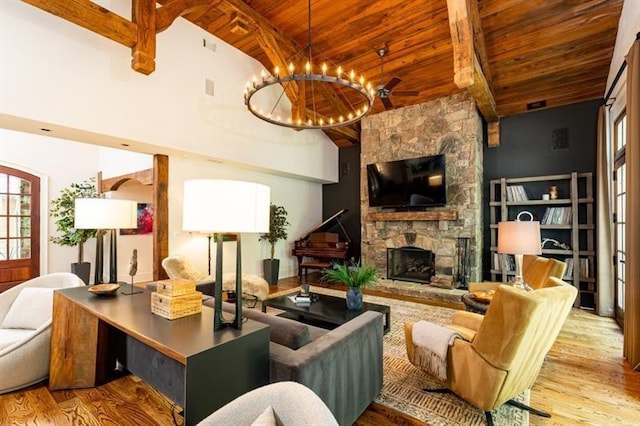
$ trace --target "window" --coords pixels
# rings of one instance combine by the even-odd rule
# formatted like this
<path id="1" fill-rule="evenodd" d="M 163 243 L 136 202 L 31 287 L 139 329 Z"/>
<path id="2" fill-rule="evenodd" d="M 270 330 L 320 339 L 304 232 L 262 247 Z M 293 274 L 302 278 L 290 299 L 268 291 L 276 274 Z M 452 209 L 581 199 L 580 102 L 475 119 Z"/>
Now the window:
<path id="1" fill-rule="evenodd" d="M 626 251 L 625 233 L 626 221 L 626 205 L 627 199 L 626 192 L 626 161 L 625 154 L 627 121 L 626 112 L 623 112 L 614 123 L 613 147 L 614 145 L 614 207 L 615 220 L 614 239 L 614 249 L 615 263 L 614 267 L 615 291 L 615 302 L 616 318 L 620 324 L 623 324 L 625 296 L 625 273 Z"/>

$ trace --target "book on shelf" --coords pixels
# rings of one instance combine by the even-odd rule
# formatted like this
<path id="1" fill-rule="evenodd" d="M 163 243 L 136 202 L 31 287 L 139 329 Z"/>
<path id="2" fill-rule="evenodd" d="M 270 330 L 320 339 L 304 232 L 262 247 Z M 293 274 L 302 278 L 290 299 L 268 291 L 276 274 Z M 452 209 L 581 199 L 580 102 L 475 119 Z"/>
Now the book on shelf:
<path id="1" fill-rule="evenodd" d="M 579 278 L 585 278 L 589 277 L 589 258 L 579 258 Z M 573 279 L 574 267 L 574 258 L 569 258 L 565 259 L 566 266 L 567 265 L 563 279 Z"/>
<path id="2" fill-rule="evenodd" d="M 547 207 L 542 219 L 540 221 L 542 225 L 570 225 L 572 221 L 571 207 Z"/>
<path id="3" fill-rule="evenodd" d="M 524 187 L 525 186 L 519 185 L 510 185 L 506 187 L 507 197 L 507 201 L 528 201 L 529 199 Z"/>
<path id="4" fill-rule="evenodd" d="M 503 260 L 504 259 L 506 263 L 506 271 L 509 272 L 515 271 L 515 259 L 513 255 L 508 255 L 504 254 L 494 253 L 493 256 L 493 270 L 502 270 Z"/>

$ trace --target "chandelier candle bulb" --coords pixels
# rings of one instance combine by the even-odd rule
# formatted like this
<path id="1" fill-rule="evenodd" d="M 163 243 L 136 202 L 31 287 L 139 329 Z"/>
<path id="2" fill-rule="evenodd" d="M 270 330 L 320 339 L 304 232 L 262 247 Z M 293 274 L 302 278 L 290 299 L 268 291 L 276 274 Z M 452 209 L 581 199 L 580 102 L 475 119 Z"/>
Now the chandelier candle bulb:
<path id="1" fill-rule="evenodd" d="M 274 70 L 274 74 L 277 80 L 278 78 L 279 80 L 279 73 L 280 71 L 279 66 L 276 66 Z"/>
<path id="2" fill-rule="evenodd" d="M 337 71 L 337 77 L 340 78 L 341 78 L 342 72 L 342 67 L 340 66 L 338 66 Z"/>
<path id="3" fill-rule="evenodd" d="M 294 67 L 293 63 L 290 63 L 289 66 L 289 71 L 290 75 L 293 75 L 294 71 Z"/>
<path id="4" fill-rule="evenodd" d="M 322 75 L 325 76 L 326 76 L 327 68 L 326 63 L 323 63 L 322 66 Z"/>
<path id="5" fill-rule="evenodd" d="M 352 69 L 350 73 L 350 78 L 351 82 L 354 82 L 355 80 L 355 73 Z"/>
<path id="6" fill-rule="evenodd" d="M 365 81 L 364 76 L 361 76 L 360 79 L 360 85 L 363 86 L 364 86 Z"/>
<path id="7" fill-rule="evenodd" d="M 311 72 L 311 66 L 310 62 L 307 61 L 305 65 L 306 74 L 309 75 Z"/>

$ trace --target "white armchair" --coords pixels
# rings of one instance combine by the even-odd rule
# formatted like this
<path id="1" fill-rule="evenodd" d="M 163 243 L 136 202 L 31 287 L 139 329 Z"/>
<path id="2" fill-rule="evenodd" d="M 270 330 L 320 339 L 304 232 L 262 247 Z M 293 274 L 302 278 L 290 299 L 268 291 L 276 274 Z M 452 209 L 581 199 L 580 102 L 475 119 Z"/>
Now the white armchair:
<path id="1" fill-rule="evenodd" d="M 240 426 L 276 424 L 286 426 L 338 426 L 336 419 L 321 399 L 312 390 L 301 384 L 295 382 L 285 381 L 270 384 L 253 390 L 233 400 L 200 422 L 197 426 L 231 425 Z"/>
<path id="2" fill-rule="evenodd" d="M 53 273 L 29 280 L 0 294 L 0 394 L 19 389 L 41 381 L 47 378 L 49 370 L 49 363 L 53 300 L 53 290 L 58 289 L 85 286 L 84 282 L 74 274 L 68 273 Z"/>

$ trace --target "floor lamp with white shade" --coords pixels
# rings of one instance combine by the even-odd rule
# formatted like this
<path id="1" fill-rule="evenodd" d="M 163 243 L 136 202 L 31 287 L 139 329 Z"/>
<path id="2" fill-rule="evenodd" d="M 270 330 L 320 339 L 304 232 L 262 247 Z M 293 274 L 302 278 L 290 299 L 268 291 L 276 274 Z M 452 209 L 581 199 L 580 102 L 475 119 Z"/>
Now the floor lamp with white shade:
<path id="1" fill-rule="evenodd" d="M 241 233 L 263 233 L 269 231 L 270 197 L 270 188 L 265 185 L 250 182 L 216 179 L 194 179 L 185 181 L 183 197 L 183 230 L 216 235 L 216 266 L 214 296 L 215 300 L 214 311 L 214 332 L 227 327 L 242 329 L 242 300 Z M 234 320 L 229 322 L 222 317 L 222 279 L 223 237 L 225 233 L 237 234 L 236 265 L 236 310 Z"/>
<path id="2" fill-rule="evenodd" d="M 116 229 L 128 229 L 137 227 L 137 201 L 107 198 L 79 198 L 75 200 L 75 218 L 74 227 L 78 229 L 95 229 L 99 231 L 110 231 L 110 271 L 109 282 L 117 284 L 117 248 Z M 97 242 L 95 284 L 102 283 L 103 247 L 101 241 L 103 233 L 98 231 Z"/>

